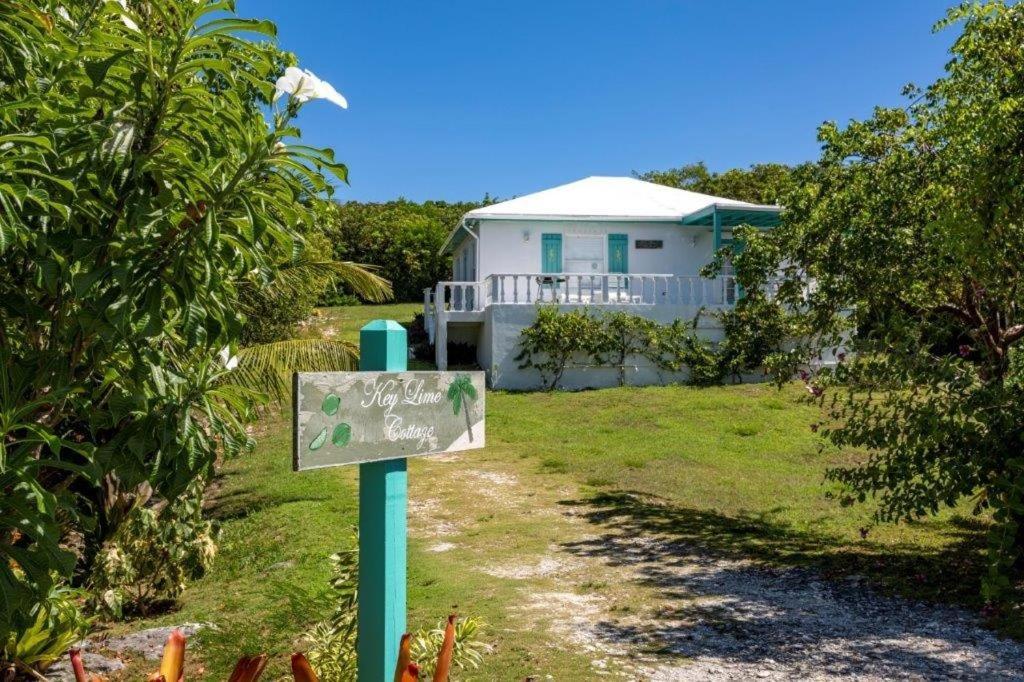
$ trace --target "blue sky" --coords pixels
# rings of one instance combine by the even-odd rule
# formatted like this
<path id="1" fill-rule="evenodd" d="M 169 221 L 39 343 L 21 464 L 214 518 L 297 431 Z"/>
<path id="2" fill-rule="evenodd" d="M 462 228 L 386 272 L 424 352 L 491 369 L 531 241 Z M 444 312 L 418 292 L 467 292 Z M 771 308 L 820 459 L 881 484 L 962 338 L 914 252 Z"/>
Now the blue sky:
<path id="1" fill-rule="evenodd" d="M 815 129 L 824 120 L 844 121 L 869 114 L 873 105 L 900 103 L 899 90 L 908 81 L 926 85 L 941 73 L 953 33 L 932 34 L 931 27 L 953 0 L 860 0 L 856 2 L 721 0 L 514 0 L 357 1 L 298 0 L 238 0 L 241 15 L 273 19 L 278 25 L 281 46 L 298 54 L 301 65 L 334 84 L 351 102 L 347 112 L 322 101 L 306 106 L 299 122 L 308 143 L 333 147 L 350 169 L 352 186 L 340 188 L 337 198 L 378 201 L 394 198 L 472 200 L 489 193 L 505 199 L 590 175 L 628 175 L 632 170 L 662 169 L 704 159 L 714 171 L 761 162 L 797 162 L 818 157 Z"/>

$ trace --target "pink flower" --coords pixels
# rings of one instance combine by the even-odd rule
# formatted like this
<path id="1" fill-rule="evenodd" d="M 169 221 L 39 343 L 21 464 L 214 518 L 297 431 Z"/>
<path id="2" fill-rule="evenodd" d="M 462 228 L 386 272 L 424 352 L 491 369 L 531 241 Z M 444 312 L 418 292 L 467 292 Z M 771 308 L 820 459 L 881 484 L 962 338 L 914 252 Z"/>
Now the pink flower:
<path id="1" fill-rule="evenodd" d="M 967 358 L 970 354 L 972 350 L 971 346 L 962 343 L 959 347 L 959 355 L 964 358 Z"/>

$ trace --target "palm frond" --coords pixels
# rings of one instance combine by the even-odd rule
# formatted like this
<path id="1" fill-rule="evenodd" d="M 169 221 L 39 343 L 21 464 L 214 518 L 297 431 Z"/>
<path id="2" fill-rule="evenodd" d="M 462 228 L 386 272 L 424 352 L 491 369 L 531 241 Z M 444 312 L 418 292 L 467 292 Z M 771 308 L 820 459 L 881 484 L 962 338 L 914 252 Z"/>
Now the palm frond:
<path id="1" fill-rule="evenodd" d="M 377 267 L 345 261 L 324 261 L 298 260 L 280 267 L 275 280 L 267 290 L 272 297 L 275 291 L 290 292 L 304 289 L 310 286 L 322 286 L 329 282 L 342 282 L 355 294 L 371 302 L 383 302 L 393 297 L 391 282 L 376 274 Z"/>
<path id="2" fill-rule="evenodd" d="M 358 350 L 354 344 L 344 341 L 317 339 L 293 339 L 256 345 L 240 349 L 237 354 L 239 364 L 226 378 L 227 382 L 270 394 L 276 401 L 282 401 L 289 395 L 291 374 L 297 371 L 347 371 L 355 368 L 358 357 Z"/>

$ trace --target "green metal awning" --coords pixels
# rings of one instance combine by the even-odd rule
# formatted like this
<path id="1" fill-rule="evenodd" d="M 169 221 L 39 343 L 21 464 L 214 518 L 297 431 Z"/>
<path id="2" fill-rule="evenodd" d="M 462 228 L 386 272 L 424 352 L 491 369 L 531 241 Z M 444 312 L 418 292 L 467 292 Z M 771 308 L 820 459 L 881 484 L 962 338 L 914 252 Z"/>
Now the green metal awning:
<path id="1" fill-rule="evenodd" d="M 762 229 L 770 229 L 778 226 L 780 222 L 780 214 L 782 209 L 778 207 L 731 206 L 727 205 L 714 204 L 682 218 L 682 224 L 688 226 L 709 227 L 713 229 L 714 235 L 714 247 L 716 251 L 724 242 L 722 235 L 723 229 L 736 227 L 742 225 L 749 225 Z"/>

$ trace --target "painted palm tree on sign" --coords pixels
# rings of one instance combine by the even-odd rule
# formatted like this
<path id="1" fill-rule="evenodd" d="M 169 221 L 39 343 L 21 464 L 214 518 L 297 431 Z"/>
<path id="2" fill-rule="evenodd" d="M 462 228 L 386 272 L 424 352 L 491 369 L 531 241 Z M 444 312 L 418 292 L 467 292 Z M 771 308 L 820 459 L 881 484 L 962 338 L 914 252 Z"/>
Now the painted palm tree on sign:
<path id="1" fill-rule="evenodd" d="M 447 394 L 447 399 L 452 403 L 454 415 L 458 415 L 461 409 L 465 416 L 469 441 L 473 442 L 472 427 L 470 419 L 468 402 L 477 398 L 477 392 L 470 377 L 466 375 L 462 375 L 455 378 L 450 385 Z"/>

